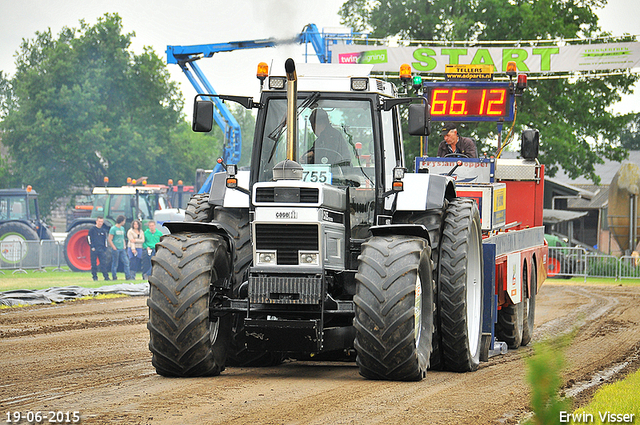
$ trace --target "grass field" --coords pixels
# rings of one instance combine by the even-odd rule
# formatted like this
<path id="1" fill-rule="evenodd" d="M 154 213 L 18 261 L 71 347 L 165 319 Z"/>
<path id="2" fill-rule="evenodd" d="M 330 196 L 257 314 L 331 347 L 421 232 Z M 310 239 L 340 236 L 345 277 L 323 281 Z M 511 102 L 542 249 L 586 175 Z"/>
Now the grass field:
<path id="1" fill-rule="evenodd" d="M 571 284 L 582 285 L 586 284 L 605 285 L 628 286 L 636 286 L 640 285 L 640 279 L 618 279 L 610 278 L 588 277 L 586 279 L 586 283 L 584 277 L 574 277 L 570 279 L 547 279 L 544 284 Z"/>
<path id="2" fill-rule="evenodd" d="M 140 274 L 137 275 L 138 281 L 124 280 L 124 273 L 118 273 L 118 281 L 106 281 L 100 276 L 98 281 L 93 281 L 90 272 L 73 272 L 68 269 L 64 271 L 53 271 L 55 268 L 48 268 L 43 272 L 29 270 L 25 273 L 17 273 L 13 274 L 11 270 L 3 270 L 4 274 L 0 273 L 0 292 L 22 289 L 45 289 L 53 287 L 78 286 L 89 288 L 95 288 L 108 285 L 129 282 L 142 282 Z"/>
<path id="3" fill-rule="evenodd" d="M 623 422 L 639 423 L 640 419 L 640 371 L 637 371 L 624 380 L 611 384 L 605 385 L 597 391 L 592 400 L 587 406 L 574 412 L 574 417 L 581 417 L 584 419 L 586 414 L 593 418 L 593 421 L 588 421 L 596 424 L 604 423 Z M 626 421 L 623 415 L 627 414 Z M 613 419 L 609 414 L 615 415 Z"/>
<path id="4" fill-rule="evenodd" d="M 103 281 L 102 276 L 100 276 L 98 281 L 93 282 L 90 272 L 72 272 L 66 267 L 63 272 L 57 271 L 53 271 L 55 268 L 47 268 L 45 272 L 40 272 L 28 269 L 27 273 L 17 273 L 13 274 L 11 270 L 3 270 L 4 274 L 0 273 L 0 292 L 21 289 L 44 289 L 52 287 L 71 286 L 78 286 L 90 288 L 94 288 L 113 284 L 126 282 L 122 273 L 118 274 L 119 281 Z M 607 285 L 635 286 L 640 285 L 640 279 L 627 279 L 617 280 L 610 278 L 586 278 L 586 284 Z M 545 284 L 564 284 L 581 285 L 585 284 L 585 279 L 581 277 L 577 277 L 570 279 L 547 279 Z M 141 282 L 141 277 L 139 273 L 137 282 Z"/>

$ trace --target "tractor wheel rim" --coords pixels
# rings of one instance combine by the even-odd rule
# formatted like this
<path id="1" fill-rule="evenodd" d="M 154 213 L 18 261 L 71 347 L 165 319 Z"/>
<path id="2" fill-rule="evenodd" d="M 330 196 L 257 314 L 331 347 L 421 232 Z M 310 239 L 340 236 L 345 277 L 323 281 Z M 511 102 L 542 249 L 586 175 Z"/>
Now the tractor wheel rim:
<path id="1" fill-rule="evenodd" d="M 416 280 L 415 289 L 414 316 L 414 340 L 417 349 L 419 347 L 421 335 L 422 325 L 422 286 L 421 281 L 419 273 Z"/>
<path id="2" fill-rule="evenodd" d="M 476 226 L 472 226 L 472 234 L 469 241 L 471 245 L 469 248 L 466 290 L 467 318 L 467 325 L 469 349 L 474 356 L 477 351 L 479 343 L 477 336 L 479 335 L 480 329 L 481 307 L 481 301 L 482 290 L 481 286 L 482 280 L 481 260 L 479 246 L 480 240 Z"/>

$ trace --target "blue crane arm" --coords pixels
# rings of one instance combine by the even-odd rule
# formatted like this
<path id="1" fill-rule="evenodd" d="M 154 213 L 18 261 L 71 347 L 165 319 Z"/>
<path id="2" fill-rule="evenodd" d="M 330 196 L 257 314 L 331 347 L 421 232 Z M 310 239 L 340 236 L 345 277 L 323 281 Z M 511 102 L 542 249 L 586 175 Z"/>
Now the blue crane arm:
<path id="1" fill-rule="evenodd" d="M 309 23 L 311 24 L 306 25 L 302 32 L 297 37 L 299 43 L 311 44 L 313 47 L 320 63 L 326 63 L 330 62 L 330 53 L 328 49 L 328 41 L 319 30 L 315 24 Z"/>
<path id="2" fill-rule="evenodd" d="M 181 62 L 194 60 L 200 57 L 212 57 L 214 53 L 225 52 L 243 49 L 250 49 L 270 47 L 274 47 L 277 42 L 275 39 L 264 39 L 262 40 L 255 40 L 221 43 L 184 46 L 167 46 L 167 64 L 180 64 Z"/>
<path id="3" fill-rule="evenodd" d="M 240 41 L 223 43 L 182 46 L 167 46 L 167 64 L 178 64 L 193 86 L 198 93 L 204 93 L 217 94 L 197 64 L 197 60 L 206 57 L 212 57 L 215 53 L 232 51 L 236 50 L 275 47 L 278 43 L 291 42 L 308 45 L 310 43 L 313 47 L 320 62 L 325 63 L 330 62 L 329 39 L 338 36 L 342 38 L 351 36 L 353 34 L 325 34 L 320 32 L 315 24 L 308 24 L 299 35 L 290 40 L 277 40 L 272 38 L 268 39 Z M 225 104 L 217 97 L 207 98 L 212 101 L 216 107 L 214 113 L 214 119 L 216 123 L 223 131 L 226 141 L 222 157 L 224 163 L 235 164 L 239 162 L 241 154 L 241 133 L 239 124 Z M 222 165 L 218 163 L 198 193 L 207 193 L 210 189 L 214 173 L 223 171 Z"/>

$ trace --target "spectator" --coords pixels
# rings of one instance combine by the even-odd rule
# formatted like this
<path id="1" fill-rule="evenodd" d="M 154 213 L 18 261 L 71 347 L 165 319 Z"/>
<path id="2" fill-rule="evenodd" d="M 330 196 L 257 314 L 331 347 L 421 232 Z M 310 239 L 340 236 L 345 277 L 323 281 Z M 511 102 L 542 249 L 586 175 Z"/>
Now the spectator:
<path id="1" fill-rule="evenodd" d="M 119 215 L 116 219 L 116 224 L 109 230 L 108 242 L 112 250 L 112 263 L 111 265 L 112 279 L 117 281 L 117 271 L 119 263 L 122 262 L 126 279 L 130 279 L 129 260 L 125 248 L 126 247 L 125 240 L 125 233 L 124 224 L 126 220 L 125 216 Z"/>
<path id="2" fill-rule="evenodd" d="M 471 138 L 459 136 L 457 132 L 457 125 L 453 122 L 444 123 L 441 133 L 444 139 L 439 145 L 437 157 L 444 157 L 451 154 L 456 154 L 470 158 L 477 158 L 477 151 L 475 143 Z"/>
<path id="3" fill-rule="evenodd" d="M 108 233 L 105 227 L 103 227 L 104 221 L 103 217 L 96 217 L 96 224 L 88 231 L 88 243 L 90 247 L 91 272 L 94 281 L 98 280 L 97 274 L 99 270 L 103 275 L 105 281 L 109 281 L 108 270 L 109 260 L 107 239 L 108 237 Z M 100 264 L 98 266 L 98 260 Z"/>
<path id="4" fill-rule="evenodd" d="M 136 272 L 141 271 L 141 261 L 143 250 L 144 238 L 144 234 L 141 228 L 141 224 L 139 220 L 134 220 L 131 224 L 131 228 L 127 231 L 128 247 L 127 252 L 130 263 L 131 279 L 135 280 Z"/>
<path id="5" fill-rule="evenodd" d="M 142 262 L 142 267 L 143 279 L 147 280 L 152 270 L 151 261 L 151 257 L 156 254 L 156 245 L 159 241 L 163 233 L 156 229 L 156 224 L 153 220 L 148 223 L 148 229 L 144 233 L 144 238 Z"/>

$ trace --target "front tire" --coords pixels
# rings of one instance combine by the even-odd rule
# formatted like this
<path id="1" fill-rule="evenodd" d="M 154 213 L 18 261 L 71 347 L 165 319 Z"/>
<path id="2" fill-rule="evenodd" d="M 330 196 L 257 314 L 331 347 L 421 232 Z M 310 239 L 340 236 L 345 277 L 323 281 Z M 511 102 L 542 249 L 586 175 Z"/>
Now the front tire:
<path id="1" fill-rule="evenodd" d="M 233 253 L 231 281 L 232 293 L 234 298 L 246 298 L 246 294 L 241 294 L 241 285 L 245 281 L 246 274 L 252 262 L 252 247 L 250 235 L 249 213 L 247 209 L 215 207 L 208 203 L 209 194 L 196 194 L 191 197 L 187 206 L 185 220 L 199 222 L 219 222 L 230 237 L 233 244 Z M 233 313 L 231 338 L 226 365 L 232 367 L 257 367 L 274 366 L 282 363 L 283 359 L 281 353 L 261 352 L 251 352 L 246 349 L 245 342 L 244 315 Z"/>
<path id="2" fill-rule="evenodd" d="M 483 263 L 481 229 L 479 212 L 474 202 L 468 199 L 458 198 L 451 201 L 447 208 L 442 237 L 440 243 L 439 272 L 439 292 L 438 302 L 442 360 L 445 369 L 457 372 L 475 371 L 478 367 L 480 360 L 482 329 L 483 295 Z"/>
<path id="3" fill-rule="evenodd" d="M 219 222 L 233 239 L 234 248 L 232 289 L 235 298 L 247 298 L 246 290 L 241 290 L 243 282 L 246 281 L 246 274 L 252 262 L 252 249 L 248 209 L 231 209 L 220 207 L 216 207 L 213 212 L 213 222 Z M 227 365 L 231 367 L 260 367 L 275 366 L 281 364 L 283 360 L 282 354 L 270 352 L 253 352 L 247 350 L 245 344 L 246 338 L 244 324 L 244 315 L 234 313 L 232 333 L 231 347 L 227 361 Z"/>
<path id="4" fill-rule="evenodd" d="M 210 286 L 223 286 L 224 282 L 230 275 L 230 259 L 227 243 L 220 235 L 204 234 L 176 233 L 165 236 L 156 247 L 157 253 L 152 259 L 152 273 L 149 278 L 150 294 L 147 303 L 149 310 L 149 319 L 147 327 L 150 333 L 149 349 L 153 354 L 152 363 L 159 375 L 180 377 L 197 376 L 214 376 L 219 374 L 224 368 L 230 342 L 231 316 L 209 318 L 209 309 L 211 294 Z"/>
<path id="5" fill-rule="evenodd" d="M 354 324 L 356 331 L 355 345 L 360 375 L 370 379 L 417 381 L 425 377 L 431 353 L 433 326 L 433 287 L 431 249 L 427 240 L 408 236 L 373 237 L 362 245 L 362 253 L 359 257 L 359 268 L 356 277 L 355 313 Z"/>

